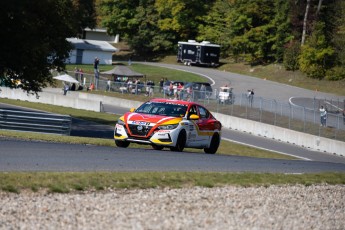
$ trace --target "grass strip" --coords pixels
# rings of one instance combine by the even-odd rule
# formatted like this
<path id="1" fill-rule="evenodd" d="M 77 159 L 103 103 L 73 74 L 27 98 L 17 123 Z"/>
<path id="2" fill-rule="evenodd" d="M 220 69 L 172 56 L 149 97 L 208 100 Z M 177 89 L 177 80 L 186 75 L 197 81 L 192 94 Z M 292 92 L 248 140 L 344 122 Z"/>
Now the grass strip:
<path id="1" fill-rule="evenodd" d="M 309 186 L 313 184 L 345 184 L 345 173 L 330 173 L 308 174 L 283 174 L 261 173 L 229 173 L 207 172 L 65 172 L 61 173 L 51 172 L 13 172 L 9 173 L 0 173 L 0 189 L 6 192 L 20 193 L 23 190 L 29 190 L 34 192 L 42 190 L 46 190 L 53 193 L 66 193 L 78 191 L 86 191 L 95 190 L 99 191 L 107 189 L 136 189 L 159 188 L 178 188 L 199 186 L 202 187 L 217 187 L 229 185 L 248 187 L 256 186 L 285 185 L 302 185 Z"/>

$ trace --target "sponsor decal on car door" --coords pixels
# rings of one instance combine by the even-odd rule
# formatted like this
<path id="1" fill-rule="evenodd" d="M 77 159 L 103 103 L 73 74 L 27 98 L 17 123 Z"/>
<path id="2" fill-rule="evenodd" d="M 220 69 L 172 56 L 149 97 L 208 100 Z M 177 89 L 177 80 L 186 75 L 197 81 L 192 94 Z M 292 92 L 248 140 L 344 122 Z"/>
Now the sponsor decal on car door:
<path id="1" fill-rule="evenodd" d="M 207 145 L 209 142 L 214 132 L 214 120 L 212 119 L 210 119 L 210 115 L 208 111 L 202 107 L 198 105 L 199 119 L 197 122 L 198 127 L 199 131 L 199 138 L 201 142 L 202 143 Z"/>

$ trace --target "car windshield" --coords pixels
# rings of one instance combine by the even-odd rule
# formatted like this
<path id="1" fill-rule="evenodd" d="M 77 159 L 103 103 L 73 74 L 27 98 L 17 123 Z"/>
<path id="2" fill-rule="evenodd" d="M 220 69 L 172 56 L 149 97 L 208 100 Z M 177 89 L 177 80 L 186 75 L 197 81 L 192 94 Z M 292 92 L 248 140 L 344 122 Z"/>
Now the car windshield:
<path id="1" fill-rule="evenodd" d="M 143 104 L 139 107 L 139 108 L 135 110 L 135 112 L 155 115 L 169 116 L 176 117 L 184 117 L 187 110 L 187 106 L 186 105 L 176 104 L 165 102 L 147 102 Z"/>

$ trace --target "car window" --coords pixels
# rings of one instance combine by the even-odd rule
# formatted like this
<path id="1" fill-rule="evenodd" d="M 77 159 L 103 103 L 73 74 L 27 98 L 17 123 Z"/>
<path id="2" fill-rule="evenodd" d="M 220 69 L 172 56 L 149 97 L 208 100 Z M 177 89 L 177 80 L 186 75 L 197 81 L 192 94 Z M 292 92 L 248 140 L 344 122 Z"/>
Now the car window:
<path id="1" fill-rule="evenodd" d="M 193 114 L 198 115 L 196 106 L 191 106 L 188 112 L 188 117 Z"/>
<path id="2" fill-rule="evenodd" d="M 157 108 L 155 108 L 153 103 L 147 103 L 149 102 L 142 104 L 140 107 L 135 110 L 135 112 L 140 113 L 150 113 L 150 110 L 152 113 L 152 111 Z"/>
<path id="3" fill-rule="evenodd" d="M 209 118 L 209 112 L 204 108 L 200 106 L 198 106 L 200 118 Z"/>
<path id="4" fill-rule="evenodd" d="M 185 116 L 187 110 L 187 106 L 185 105 L 181 105 L 169 103 L 151 102 L 146 102 L 138 108 L 138 109 L 134 111 L 138 113 L 143 113 L 155 115 L 171 116 L 176 117 L 181 117 Z"/>

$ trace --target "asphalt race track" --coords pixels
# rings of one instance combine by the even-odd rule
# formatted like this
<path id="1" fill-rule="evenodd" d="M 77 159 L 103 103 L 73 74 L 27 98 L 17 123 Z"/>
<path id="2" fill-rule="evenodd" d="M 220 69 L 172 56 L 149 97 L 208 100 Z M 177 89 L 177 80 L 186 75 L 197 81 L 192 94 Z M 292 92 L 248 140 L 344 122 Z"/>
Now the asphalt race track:
<path id="1" fill-rule="evenodd" d="M 259 172 L 301 173 L 312 172 L 345 172 L 345 158 L 325 153 L 310 150 L 296 146 L 232 130 L 224 129 L 221 136 L 228 140 L 298 157 L 302 160 L 284 160 L 262 159 L 236 156 L 212 155 L 188 152 L 188 149 L 181 153 L 173 152 L 166 150 L 160 151 L 148 149 L 124 149 L 113 147 L 106 147 L 52 143 L 23 141 L 0 138 L 0 171 L 192 171 Z M 182 70 L 193 72 L 206 76 L 215 81 L 214 89 L 228 82 L 236 86 L 236 92 L 245 92 L 247 88 L 254 88 L 257 95 L 269 98 L 275 98 L 282 101 L 286 101 L 297 95 L 303 98 L 311 98 L 315 96 L 326 97 L 334 97 L 334 95 L 311 91 L 237 74 L 219 71 L 213 69 L 182 66 L 177 67 Z M 73 119 L 72 136 L 78 136 L 108 138 L 113 139 L 113 127 L 101 125 L 80 120 Z M 123 114 L 127 109 L 106 105 L 106 111 L 117 114 Z M 175 69 L 176 65 L 154 64 Z M 0 103 L 0 108 L 4 108 L 9 106 Z"/>
<path id="2" fill-rule="evenodd" d="M 111 147 L 106 147 L 39 142 L 10 140 L 0 139 L 0 171 L 192 171 L 235 172 L 258 172 L 301 173 L 334 172 L 345 172 L 345 164 L 297 160 L 279 160 L 219 155 L 212 155 L 200 153 L 182 152 L 160 151 L 145 149 L 136 149 L 130 148 L 126 149 Z"/>
<path id="3" fill-rule="evenodd" d="M 201 171 L 244 172 L 279 172 L 283 173 L 340 172 L 345 172 L 345 158 L 323 153 L 311 151 L 291 145 L 230 130 L 223 130 L 223 137 L 231 139 L 237 142 L 251 143 L 262 148 L 269 149 L 284 153 L 290 152 L 304 160 L 284 160 L 262 159 L 246 157 L 217 155 L 211 155 L 200 153 L 194 153 L 186 151 L 180 153 L 167 150 L 160 151 L 148 149 L 137 149 L 129 148 L 125 149 L 113 147 L 102 147 L 98 146 L 24 141 L 0 138 L 0 171 Z M 113 127 L 88 122 L 81 120 L 73 119 L 73 126 L 71 135 L 76 136 L 95 137 L 99 137 L 112 139 L 113 131 Z M 0 103 L 1 108 L 11 108 L 24 109 L 3 104 Z"/>

